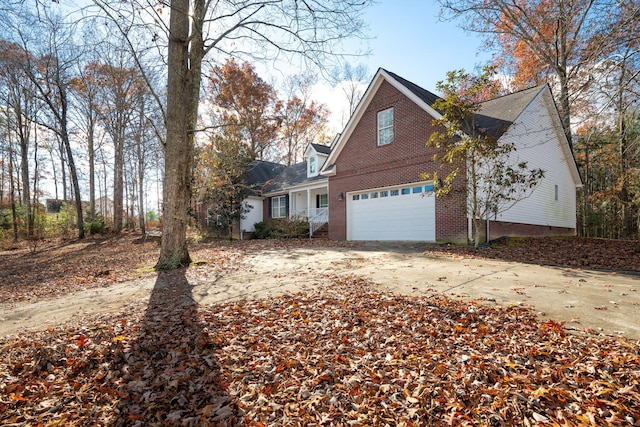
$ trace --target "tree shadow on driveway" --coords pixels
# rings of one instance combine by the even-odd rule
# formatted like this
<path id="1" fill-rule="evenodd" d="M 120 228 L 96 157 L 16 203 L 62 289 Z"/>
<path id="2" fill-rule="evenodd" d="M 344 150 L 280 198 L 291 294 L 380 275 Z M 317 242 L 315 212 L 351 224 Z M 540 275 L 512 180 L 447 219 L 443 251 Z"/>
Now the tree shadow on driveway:
<path id="1" fill-rule="evenodd" d="M 122 354 L 123 373 L 118 389 L 120 399 L 112 426 L 186 425 L 191 426 L 233 426 L 241 424 L 241 419 L 226 390 L 225 381 L 215 357 L 215 331 L 211 331 L 199 318 L 197 305 L 192 298 L 191 286 L 182 270 L 159 273 L 143 321 L 139 326 L 138 337 Z"/>

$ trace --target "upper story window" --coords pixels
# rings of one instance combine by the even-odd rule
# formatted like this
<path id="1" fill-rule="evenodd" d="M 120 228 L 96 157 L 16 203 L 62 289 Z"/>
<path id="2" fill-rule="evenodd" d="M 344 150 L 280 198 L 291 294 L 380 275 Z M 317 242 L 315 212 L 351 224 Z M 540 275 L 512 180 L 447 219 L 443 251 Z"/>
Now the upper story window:
<path id="1" fill-rule="evenodd" d="M 317 173 L 317 161 L 315 156 L 310 156 L 308 161 L 309 167 L 309 175 L 313 175 Z"/>
<path id="2" fill-rule="evenodd" d="M 393 142 L 394 138 L 394 127 L 393 129 L 394 109 L 389 107 L 388 109 L 384 110 L 378 112 L 377 120 L 378 132 L 378 145 L 385 145 Z"/>

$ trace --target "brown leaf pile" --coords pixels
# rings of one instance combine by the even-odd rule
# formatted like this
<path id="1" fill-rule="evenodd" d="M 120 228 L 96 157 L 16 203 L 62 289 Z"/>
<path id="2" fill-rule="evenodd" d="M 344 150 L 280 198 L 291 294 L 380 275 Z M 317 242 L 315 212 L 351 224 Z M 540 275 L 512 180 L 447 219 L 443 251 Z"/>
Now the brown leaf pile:
<path id="1" fill-rule="evenodd" d="M 433 247 L 433 251 L 449 253 L 465 254 L 471 256 L 545 265 L 592 269 L 640 272 L 640 242 L 569 237 L 561 238 L 528 238 L 512 240 L 507 244 L 499 243 L 492 247 L 475 249 L 467 246 L 447 246 Z"/>
<path id="2" fill-rule="evenodd" d="M 26 249 L 5 252 L 0 259 L 3 263 L 0 272 L 0 303 L 26 301 L 33 302 L 43 298 L 56 297 L 88 288 L 107 287 L 117 281 L 131 280 L 140 276 L 139 266 L 153 266 L 158 257 L 159 249 L 157 243 L 133 239 L 128 234 L 118 238 L 88 238 L 82 241 L 67 240 L 44 243 L 42 248 L 33 254 Z"/>
<path id="3" fill-rule="evenodd" d="M 528 310 L 516 307 L 496 308 L 439 297 L 410 297 L 372 291 L 360 278 L 334 277 L 332 286 L 310 293 L 290 295 L 264 300 L 247 300 L 203 307 L 194 306 L 184 271 L 160 275 L 149 306 L 134 306 L 119 316 L 99 316 L 82 319 L 82 323 L 6 340 L 0 351 L 0 425 L 193 426 L 420 426 L 432 425 L 563 426 L 640 425 L 640 347 L 627 340 L 572 336 L 552 321 L 542 323 Z"/>
<path id="4" fill-rule="evenodd" d="M 114 283 L 130 280 L 153 274 L 152 268 L 157 260 L 159 252 L 158 241 L 153 239 L 145 240 L 138 235 L 124 233 L 120 236 L 109 238 L 91 237 L 81 241 L 75 240 L 51 241 L 43 244 L 35 254 L 31 254 L 27 248 L 2 252 L 0 258 L 0 303 L 25 301 L 32 302 L 42 299 L 56 297 L 91 288 L 108 287 Z M 357 243 L 326 240 L 292 239 L 286 240 L 216 241 L 212 243 L 193 243 L 189 246 L 193 260 L 212 259 L 211 253 L 215 253 L 217 258 L 223 251 L 225 258 L 231 256 L 236 259 L 246 254 L 268 250 L 285 250 L 303 247 L 315 248 L 342 247 L 355 247 Z"/>

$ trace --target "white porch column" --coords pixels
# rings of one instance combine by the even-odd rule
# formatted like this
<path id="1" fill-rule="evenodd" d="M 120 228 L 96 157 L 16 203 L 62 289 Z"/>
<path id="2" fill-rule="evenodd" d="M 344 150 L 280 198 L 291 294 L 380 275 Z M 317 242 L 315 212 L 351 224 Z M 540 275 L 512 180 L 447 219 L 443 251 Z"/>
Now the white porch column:
<path id="1" fill-rule="evenodd" d="M 310 194 L 311 196 L 311 190 L 309 189 L 307 189 L 307 218 L 309 219 L 311 216 L 311 199 Z"/>

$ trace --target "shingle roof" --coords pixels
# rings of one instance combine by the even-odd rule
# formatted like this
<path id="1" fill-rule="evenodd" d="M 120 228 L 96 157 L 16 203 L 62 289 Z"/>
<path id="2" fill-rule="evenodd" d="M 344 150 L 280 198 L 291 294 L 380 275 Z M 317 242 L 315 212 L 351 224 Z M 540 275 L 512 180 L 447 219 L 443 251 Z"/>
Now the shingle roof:
<path id="1" fill-rule="evenodd" d="M 397 81 L 403 85 L 430 106 L 432 106 L 439 97 L 431 92 L 403 78 L 396 74 L 385 69 L 382 69 L 391 76 Z"/>
<path id="2" fill-rule="evenodd" d="M 491 133 L 495 136 L 500 136 L 518 117 L 524 110 L 540 92 L 545 86 L 541 85 L 496 98 L 485 101 L 480 104 L 480 108 L 476 114 L 476 122 L 479 129 L 487 131 Z"/>
<path id="3" fill-rule="evenodd" d="M 280 174 L 275 177 L 272 182 L 265 188 L 265 192 L 272 192 L 318 180 L 326 179 L 326 177 L 319 175 L 312 177 L 307 177 L 307 162 L 302 162 L 284 168 Z"/>
<path id="4" fill-rule="evenodd" d="M 478 129 L 484 131 L 488 132 L 497 137 L 501 136 L 545 86 L 538 86 L 482 102 L 475 118 Z M 404 86 L 430 106 L 432 106 L 440 97 L 428 91 L 388 70 L 383 70 L 398 82 Z"/>
<path id="5" fill-rule="evenodd" d="M 246 184 L 255 190 L 259 190 L 263 186 L 284 170 L 285 166 L 277 163 L 255 160 L 247 167 L 246 174 Z"/>
<path id="6" fill-rule="evenodd" d="M 315 150 L 315 151 L 319 153 L 328 155 L 331 151 L 331 147 L 330 146 L 313 143 L 311 143 L 311 145 Z"/>

